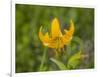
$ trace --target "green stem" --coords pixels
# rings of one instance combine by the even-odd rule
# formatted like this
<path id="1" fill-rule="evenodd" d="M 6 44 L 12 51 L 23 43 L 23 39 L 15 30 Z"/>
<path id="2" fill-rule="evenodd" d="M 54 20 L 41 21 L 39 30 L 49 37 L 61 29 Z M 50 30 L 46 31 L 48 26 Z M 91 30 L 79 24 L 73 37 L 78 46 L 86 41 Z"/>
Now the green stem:
<path id="1" fill-rule="evenodd" d="M 55 49 L 54 48 L 55 54 L 55 58 L 58 59 L 58 51 Z"/>
<path id="2" fill-rule="evenodd" d="M 41 72 L 43 69 L 44 64 L 46 56 L 47 48 L 46 46 L 44 49 L 44 50 L 41 62 L 40 66 L 39 70 L 40 69 Z"/>
<path id="3" fill-rule="evenodd" d="M 55 49 L 55 59 L 60 60 L 61 60 L 61 51 L 59 49 Z"/>
<path id="4" fill-rule="evenodd" d="M 59 60 L 60 58 L 61 51 L 60 46 L 60 38 L 58 36 L 57 41 L 57 46 L 55 50 L 55 58 Z"/>

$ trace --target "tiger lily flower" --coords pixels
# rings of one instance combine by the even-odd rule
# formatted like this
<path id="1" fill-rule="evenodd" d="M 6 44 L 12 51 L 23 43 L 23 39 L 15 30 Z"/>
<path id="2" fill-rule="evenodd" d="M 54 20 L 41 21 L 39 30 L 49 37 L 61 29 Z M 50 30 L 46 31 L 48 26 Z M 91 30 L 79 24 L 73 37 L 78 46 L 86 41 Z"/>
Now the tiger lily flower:
<path id="1" fill-rule="evenodd" d="M 54 18 L 51 24 L 51 31 L 50 36 L 47 31 L 44 35 L 42 32 L 42 25 L 40 28 L 39 33 L 39 37 L 42 42 L 44 46 L 46 46 L 50 48 L 57 48 L 55 49 L 59 48 L 63 48 L 65 44 L 66 45 L 71 41 L 74 31 L 74 24 L 72 20 L 70 20 L 70 26 L 69 30 L 64 29 L 64 33 L 63 35 L 60 29 L 60 25 L 59 22 L 57 18 Z"/>

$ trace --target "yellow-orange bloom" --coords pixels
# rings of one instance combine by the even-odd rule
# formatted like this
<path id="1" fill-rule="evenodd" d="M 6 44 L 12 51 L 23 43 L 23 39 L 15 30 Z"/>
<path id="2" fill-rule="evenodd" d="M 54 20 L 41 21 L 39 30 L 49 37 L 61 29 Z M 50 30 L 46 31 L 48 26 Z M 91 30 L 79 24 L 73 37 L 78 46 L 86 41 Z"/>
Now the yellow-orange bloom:
<path id="1" fill-rule="evenodd" d="M 70 20 L 70 26 L 69 30 L 66 30 L 65 28 L 64 33 L 63 35 L 62 32 L 61 33 L 59 22 L 57 18 L 54 18 L 51 24 L 51 32 L 49 36 L 48 32 L 44 34 L 42 32 L 42 27 L 40 28 L 39 33 L 39 37 L 41 41 L 42 41 L 44 46 L 47 46 L 51 48 L 62 48 L 65 46 L 63 45 L 67 45 L 71 40 L 74 32 L 74 24 L 72 20 Z"/>

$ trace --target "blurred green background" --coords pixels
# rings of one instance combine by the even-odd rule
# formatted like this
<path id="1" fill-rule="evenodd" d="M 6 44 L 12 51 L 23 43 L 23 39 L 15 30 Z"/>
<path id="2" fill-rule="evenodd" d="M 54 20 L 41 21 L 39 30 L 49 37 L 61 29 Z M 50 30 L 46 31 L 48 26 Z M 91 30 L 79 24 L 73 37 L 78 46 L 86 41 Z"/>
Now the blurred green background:
<path id="1" fill-rule="evenodd" d="M 42 54 L 43 56 L 43 51 L 44 47 L 38 36 L 39 29 L 41 25 L 42 25 L 45 30 L 46 31 L 50 31 L 51 22 L 55 17 L 59 20 L 62 31 L 63 31 L 64 28 L 68 28 L 69 27 L 69 23 L 70 19 L 72 19 L 74 20 L 75 28 L 75 32 L 73 37 L 77 37 L 82 40 L 83 46 L 83 51 L 81 51 L 89 56 L 85 58 L 84 58 L 80 66 L 75 69 L 83 69 L 94 68 L 94 9 L 92 8 L 85 8 L 67 7 L 61 7 L 49 6 L 31 5 L 20 4 L 16 4 L 16 11 L 15 13 L 16 17 L 15 22 L 16 22 L 15 26 L 16 24 L 16 55 L 15 53 L 16 59 L 16 70 L 14 70 L 18 73 L 25 72 L 35 72 L 39 71 L 38 69 L 40 65 Z M 53 51 L 52 49 L 48 49 L 47 58 L 45 65 L 45 71 L 52 71 L 59 70 L 56 65 L 49 60 L 49 58 L 53 55 L 52 51 Z M 78 49 L 78 46 L 75 46 L 72 48 L 77 47 Z M 64 56 L 65 59 L 66 55 L 66 53 Z"/>

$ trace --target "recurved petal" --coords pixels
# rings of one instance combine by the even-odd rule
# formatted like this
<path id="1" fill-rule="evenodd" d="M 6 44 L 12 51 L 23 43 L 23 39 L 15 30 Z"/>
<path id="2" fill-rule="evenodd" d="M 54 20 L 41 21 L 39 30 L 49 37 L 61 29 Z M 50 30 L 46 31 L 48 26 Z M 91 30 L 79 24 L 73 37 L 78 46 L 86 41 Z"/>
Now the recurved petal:
<path id="1" fill-rule="evenodd" d="M 39 32 L 39 37 L 43 44 L 43 45 L 48 46 L 49 45 L 49 41 L 50 39 L 48 33 L 48 32 L 44 34 L 46 35 L 43 35 L 42 31 L 42 27 L 41 25 Z"/>
<path id="2" fill-rule="evenodd" d="M 72 37 L 71 37 L 64 35 L 62 38 L 62 43 L 63 45 L 67 44 L 71 41 Z"/>
<path id="3" fill-rule="evenodd" d="M 71 18 L 70 22 L 70 26 L 69 31 L 72 36 L 74 32 L 74 24 Z"/>
<path id="4" fill-rule="evenodd" d="M 48 46 L 49 44 L 49 38 L 50 40 L 48 33 L 48 31 L 44 36 L 42 32 L 42 27 L 41 25 L 39 32 L 39 37 L 41 41 L 42 41 L 45 46 Z"/>
<path id="5" fill-rule="evenodd" d="M 42 42 L 44 37 L 42 32 L 41 29 L 42 31 L 42 26 L 41 25 L 39 32 L 39 37 Z"/>
<path id="6" fill-rule="evenodd" d="M 62 35 L 60 28 L 59 22 L 57 18 L 54 18 L 51 25 L 51 33 L 52 39 L 54 37 L 58 37 Z"/>
<path id="7" fill-rule="evenodd" d="M 43 43 L 46 47 L 47 45 L 48 47 L 50 40 L 48 33 L 48 32 L 44 35 L 43 39 Z"/>
<path id="8" fill-rule="evenodd" d="M 74 32 L 74 24 L 72 20 L 70 22 L 70 26 L 69 30 L 65 30 L 64 29 L 65 33 L 62 38 L 64 44 L 68 44 L 71 40 Z"/>

